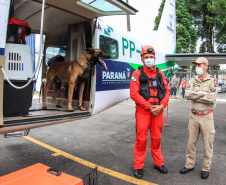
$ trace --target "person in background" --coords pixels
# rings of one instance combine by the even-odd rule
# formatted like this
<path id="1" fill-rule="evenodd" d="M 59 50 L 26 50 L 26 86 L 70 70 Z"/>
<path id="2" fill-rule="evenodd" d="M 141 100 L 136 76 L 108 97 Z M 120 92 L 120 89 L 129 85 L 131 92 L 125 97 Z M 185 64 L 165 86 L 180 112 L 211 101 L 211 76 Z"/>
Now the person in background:
<path id="1" fill-rule="evenodd" d="M 181 83 L 182 87 L 182 94 L 184 100 L 185 98 L 185 89 L 187 84 L 186 77 L 184 77 Z"/>
<path id="2" fill-rule="evenodd" d="M 179 81 L 176 77 L 176 75 L 174 75 L 170 82 L 171 90 L 171 94 L 170 94 L 172 98 L 173 94 L 175 99 L 176 98 L 176 94 L 179 83 Z"/>
<path id="3" fill-rule="evenodd" d="M 180 89 L 179 93 L 179 97 L 177 98 L 182 99 L 183 96 L 181 95 L 183 95 L 182 90 L 182 83 L 179 88 Z"/>

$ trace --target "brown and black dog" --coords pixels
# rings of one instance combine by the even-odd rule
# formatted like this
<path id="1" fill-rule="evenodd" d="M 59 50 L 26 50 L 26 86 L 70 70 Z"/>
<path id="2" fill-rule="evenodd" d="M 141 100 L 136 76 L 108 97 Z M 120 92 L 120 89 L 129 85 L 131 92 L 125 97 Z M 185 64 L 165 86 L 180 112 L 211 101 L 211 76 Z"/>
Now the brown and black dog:
<path id="1" fill-rule="evenodd" d="M 51 82 L 55 82 L 57 81 L 64 82 L 69 84 L 68 95 L 68 109 L 69 111 L 73 111 L 72 104 L 72 100 L 74 88 L 77 84 L 80 84 L 79 93 L 79 106 L 80 110 L 87 110 L 82 106 L 82 102 L 84 87 L 86 82 L 89 76 L 90 68 L 97 63 L 99 63 L 102 67 L 103 65 L 107 71 L 107 67 L 104 61 L 103 61 L 99 58 L 107 59 L 111 57 L 111 56 L 104 52 L 100 49 L 94 49 L 90 48 L 92 49 L 86 49 L 86 52 L 79 58 L 75 60 L 65 62 L 65 61 L 53 63 L 48 69 L 46 75 L 45 91 L 43 97 L 43 109 L 47 109 L 46 104 L 46 98 Z M 56 93 L 57 89 L 55 84 L 55 91 L 53 95 L 54 102 L 58 108 L 59 107 L 60 107 L 56 99 Z"/>

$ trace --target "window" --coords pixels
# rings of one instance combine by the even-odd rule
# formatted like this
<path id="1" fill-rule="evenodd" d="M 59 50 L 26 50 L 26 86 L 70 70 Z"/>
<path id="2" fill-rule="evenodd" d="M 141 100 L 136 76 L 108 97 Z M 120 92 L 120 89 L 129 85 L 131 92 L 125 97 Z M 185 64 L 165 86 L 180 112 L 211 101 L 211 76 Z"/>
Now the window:
<path id="1" fill-rule="evenodd" d="M 130 14 L 135 15 L 137 11 L 138 12 L 135 8 L 131 7 L 129 4 L 122 0 L 76 0 L 76 3 L 81 6 L 95 13 L 97 13 L 96 15 L 97 17 L 107 15 L 125 15 L 127 14 L 132 15 Z"/>
<path id="2" fill-rule="evenodd" d="M 122 10 L 115 6 L 110 3 L 106 2 L 108 1 L 102 0 L 80 0 L 83 2 L 90 6 L 91 6 L 99 10 L 104 11 L 122 11 Z"/>
<path id="3" fill-rule="evenodd" d="M 118 59 L 119 53 L 118 45 L 118 41 L 114 39 L 101 35 L 100 36 L 99 40 L 100 44 L 100 49 L 102 49 L 102 50 L 110 55 L 111 55 L 111 59 Z"/>
<path id="4" fill-rule="evenodd" d="M 46 50 L 46 57 L 45 62 L 46 66 L 48 66 L 47 64 L 49 59 L 57 55 L 61 55 L 61 56 L 65 57 L 66 51 L 66 47 L 64 46 L 62 47 L 48 47 Z"/>

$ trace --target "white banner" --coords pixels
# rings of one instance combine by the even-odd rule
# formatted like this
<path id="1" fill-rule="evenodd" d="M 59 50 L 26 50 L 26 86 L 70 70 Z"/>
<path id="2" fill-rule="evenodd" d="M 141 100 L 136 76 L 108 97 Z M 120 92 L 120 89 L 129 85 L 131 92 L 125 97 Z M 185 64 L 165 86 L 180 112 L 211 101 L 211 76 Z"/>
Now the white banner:
<path id="1" fill-rule="evenodd" d="M 8 20 L 9 8 L 10 4 L 10 0 L 0 0 L 0 28 L 1 26 L 0 35 L 0 48 L 5 48 L 6 36 Z"/>

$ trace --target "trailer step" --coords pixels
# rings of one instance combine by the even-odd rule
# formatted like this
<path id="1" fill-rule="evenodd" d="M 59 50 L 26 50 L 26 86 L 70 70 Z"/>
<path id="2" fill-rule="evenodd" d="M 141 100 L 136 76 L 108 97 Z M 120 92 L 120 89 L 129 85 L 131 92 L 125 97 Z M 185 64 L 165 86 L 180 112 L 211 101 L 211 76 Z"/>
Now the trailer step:
<path id="1" fill-rule="evenodd" d="M 7 133 L 3 135 L 5 137 L 3 138 L 17 137 L 27 136 L 30 131 L 30 129 L 26 130 L 22 131 L 24 132 L 17 132 L 11 133 Z"/>

